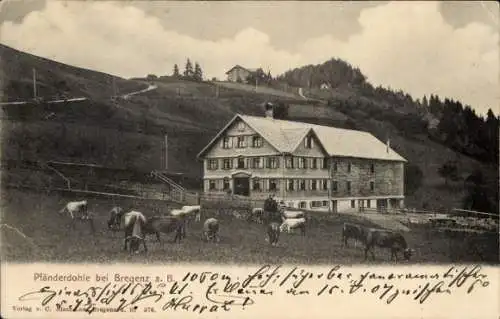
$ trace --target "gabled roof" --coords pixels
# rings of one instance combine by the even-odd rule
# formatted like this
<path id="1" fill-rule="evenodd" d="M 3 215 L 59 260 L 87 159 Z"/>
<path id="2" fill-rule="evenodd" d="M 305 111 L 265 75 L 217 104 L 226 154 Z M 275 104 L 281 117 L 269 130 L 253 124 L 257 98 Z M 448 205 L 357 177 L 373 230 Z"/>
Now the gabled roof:
<path id="1" fill-rule="evenodd" d="M 239 65 L 236 65 L 233 67 L 224 74 L 226 74 L 230 73 L 233 69 L 238 68 L 244 69 L 245 70 L 251 73 L 255 73 L 260 68 L 246 68 Z"/>
<path id="2" fill-rule="evenodd" d="M 370 133 L 362 131 L 343 129 L 306 123 L 282 120 L 264 117 L 260 117 L 237 114 L 198 155 L 199 158 L 220 136 L 238 117 L 245 122 L 265 139 L 280 152 L 285 153 L 292 153 L 300 142 L 311 129 L 314 132 L 326 152 L 331 156 L 352 157 L 406 162 L 406 160 L 392 149 L 387 152 L 387 146 Z"/>

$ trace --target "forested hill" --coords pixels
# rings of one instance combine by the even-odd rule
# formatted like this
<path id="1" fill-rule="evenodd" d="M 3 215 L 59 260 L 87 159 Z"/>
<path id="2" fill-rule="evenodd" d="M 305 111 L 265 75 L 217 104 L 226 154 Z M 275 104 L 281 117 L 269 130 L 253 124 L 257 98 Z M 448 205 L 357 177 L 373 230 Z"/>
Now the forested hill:
<path id="1" fill-rule="evenodd" d="M 340 59 L 331 59 L 321 64 L 305 66 L 288 71 L 276 78 L 291 85 L 302 87 L 308 96 L 328 100 L 330 106 L 334 107 L 356 119 L 370 117 L 380 121 L 391 123 L 403 135 L 410 138 L 425 135 L 433 140 L 461 153 L 472 157 L 482 162 L 497 165 L 499 158 L 499 125 L 500 119 L 490 109 L 486 118 L 477 115 L 471 107 L 449 98 L 432 95 L 428 97 L 416 98 L 400 90 L 396 91 L 389 88 L 375 87 L 366 80 L 366 76 L 357 68 Z"/>
<path id="2" fill-rule="evenodd" d="M 282 75 L 278 76 L 278 80 L 286 81 L 290 85 L 306 88 L 317 87 L 325 83 L 333 88 L 355 85 L 361 85 L 366 82 L 366 78 L 358 68 L 354 68 L 348 63 L 339 59 L 332 59 L 320 65 L 309 65 L 294 69 L 286 72 Z"/>

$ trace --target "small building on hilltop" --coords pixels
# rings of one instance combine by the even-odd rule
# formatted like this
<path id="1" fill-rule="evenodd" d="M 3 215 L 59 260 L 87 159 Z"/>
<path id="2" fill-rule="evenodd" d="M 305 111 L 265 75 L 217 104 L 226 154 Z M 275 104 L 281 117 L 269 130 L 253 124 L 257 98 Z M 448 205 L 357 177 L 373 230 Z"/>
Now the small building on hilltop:
<path id="1" fill-rule="evenodd" d="M 343 211 L 362 211 L 368 209 L 381 210 L 404 207 L 404 165 L 406 160 L 389 147 L 391 145 L 382 142 L 369 133 L 365 132 L 276 119 L 273 115 L 273 108 L 266 109 L 266 117 L 260 117 L 237 114 L 229 122 L 208 144 L 197 156 L 203 163 L 204 192 L 223 194 L 229 190 L 235 194 L 261 200 L 273 194 L 288 207 L 338 212 Z"/>
<path id="2" fill-rule="evenodd" d="M 245 68 L 239 65 L 236 65 L 226 72 L 227 77 L 227 81 L 232 82 L 241 82 L 246 83 L 247 81 L 248 76 L 253 75 L 251 74 L 256 74 L 259 69 L 259 68 L 252 69 L 248 68 Z"/>

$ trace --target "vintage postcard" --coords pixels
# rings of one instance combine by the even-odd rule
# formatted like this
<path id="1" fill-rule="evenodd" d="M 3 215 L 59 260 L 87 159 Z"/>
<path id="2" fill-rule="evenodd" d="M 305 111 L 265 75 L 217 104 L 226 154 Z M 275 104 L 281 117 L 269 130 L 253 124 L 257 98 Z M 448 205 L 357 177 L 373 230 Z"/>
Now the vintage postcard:
<path id="1" fill-rule="evenodd" d="M 107 1 L 9 0 L 0 2 L 1 218 L 1 318 L 273 318 L 500 318 L 499 230 L 499 4 L 493 1 Z"/>

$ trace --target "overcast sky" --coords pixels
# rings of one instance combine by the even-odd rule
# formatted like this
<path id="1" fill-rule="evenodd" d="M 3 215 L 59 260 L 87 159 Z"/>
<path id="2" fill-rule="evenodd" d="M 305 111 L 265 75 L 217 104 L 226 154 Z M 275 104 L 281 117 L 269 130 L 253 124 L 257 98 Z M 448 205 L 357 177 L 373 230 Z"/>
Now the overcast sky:
<path id="1" fill-rule="evenodd" d="M 15 48 L 62 62 L 126 77 L 141 76 L 151 73 L 159 75 L 171 74 L 174 62 L 182 69 L 187 56 L 200 63 L 207 77 L 224 78 L 224 72 L 237 63 L 250 68 L 262 67 L 275 75 L 301 65 L 321 63 L 333 57 L 341 58 L 360 68 L 372 84 L 401 89 L 417 97 L 433 93 L 461 100 L 483 114 L 490 108 L 499 114 L 499 6 L 494 2 L 378 2 L 285 2 L 220 2 L 126 1 L 122 2 L 102 1 L 64 1 L 13 0 L 0 2 L 0 42 Z"/>

